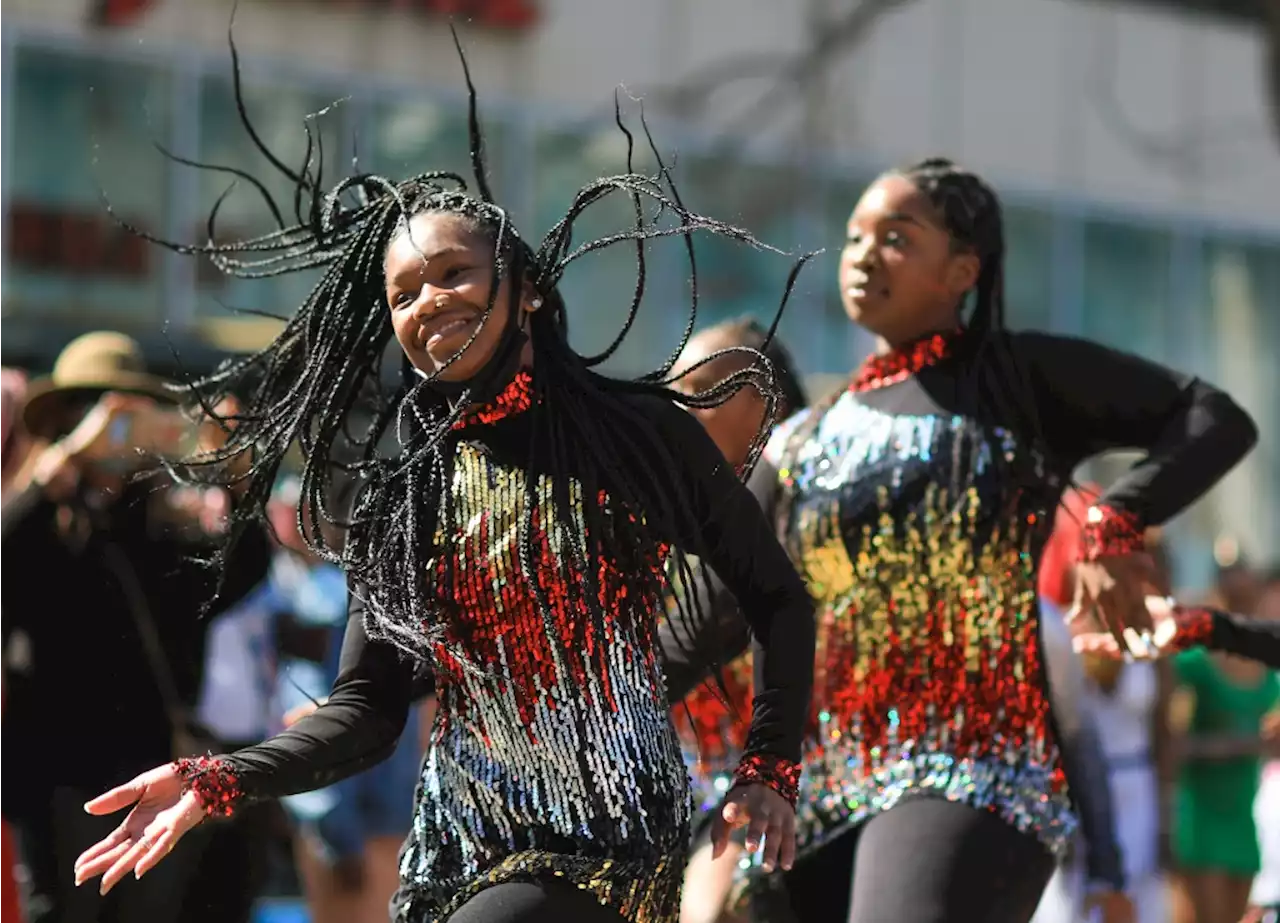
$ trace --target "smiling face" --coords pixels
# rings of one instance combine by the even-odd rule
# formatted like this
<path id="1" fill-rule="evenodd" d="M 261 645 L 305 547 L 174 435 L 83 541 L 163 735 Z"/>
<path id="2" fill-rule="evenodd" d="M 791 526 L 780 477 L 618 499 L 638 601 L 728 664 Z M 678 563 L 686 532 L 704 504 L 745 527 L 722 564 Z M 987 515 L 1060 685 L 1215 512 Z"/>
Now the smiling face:
<path id="1" fill-rule="evenodd" d="M 848 222 L 846 243 L 840 259 L 839 282 L 842 301 L 849 318 L 896 346 L 956 324 L 961 298 L 976 282 L 981 264 L 971 252 L 958 250 L 929 199 L 910 179 L 890 173 L 875 182 L 862 196 Z"/>
<path id="2" fill-rule="evenodd" d="M 412 218 L 408 233 L 402 231 L 389 245 L 384 263 L 387 301 L 396 338 L 413 366 L 430 376 L 443 369 L 438 378 L 451 382 L 465 381 L 475 376 L 499 347 L 510 309 L 510 287 L 507 279 L 500 279 L 491 316 L 483 321 L 489 304 L 494 264 L 494 244 L 467 219 L 447 213 L 427 212 Z M 533 311 L 526 292 L 522 292 L 520 310 Z M 479 330 L 478 336 L 451 365 L 450 361 Z"/>

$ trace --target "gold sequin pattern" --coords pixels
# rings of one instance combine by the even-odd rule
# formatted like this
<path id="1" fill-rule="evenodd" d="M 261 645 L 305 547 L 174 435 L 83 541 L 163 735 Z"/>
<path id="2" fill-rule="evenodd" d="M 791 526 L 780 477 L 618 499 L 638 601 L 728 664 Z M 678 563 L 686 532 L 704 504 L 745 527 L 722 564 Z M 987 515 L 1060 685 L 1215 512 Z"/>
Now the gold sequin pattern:
<path id="1" fill-rule="evenodd" d="M 1045 533 L 1042 514 L 1020 495 L 1010 496 L 994 461 L 998 453 L 1010 459 L 1019 448 L 1004 430 L 986 431 L 963 417 L 891 415 L 872 409 L 850 392 L 839 399 L 779 475 L 795 492 L 787 545 L 817 605 L 818 629 L 813 713 L 805 747 L 797 830 L 802 852 L 815 848 L 857 822 L 906 798 L 926 794 L 991 809 L 1019 829 L 1035 833 L 1054 853 L 1063 851 L 1077 826 L 1051 725 L 1048 687 L 1041 660 L 1034 560 Z"/>

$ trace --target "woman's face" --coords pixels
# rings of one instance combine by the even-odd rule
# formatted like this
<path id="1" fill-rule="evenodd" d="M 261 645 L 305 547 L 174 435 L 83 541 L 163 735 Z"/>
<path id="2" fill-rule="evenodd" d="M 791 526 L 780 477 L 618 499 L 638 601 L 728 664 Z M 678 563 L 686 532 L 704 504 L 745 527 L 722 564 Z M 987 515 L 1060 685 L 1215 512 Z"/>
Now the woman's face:
<path id="1" fill-rule="evenodd" d="M 389 244 L 385 260 L 386 297 L 396 338 L 412 364 L 427 375 L 435 375 L 481 329 L 473 344 L 438 377 L 450 383 L 474 378 L 498 347 L 508 318 L 510 293 L 507 279 L 500 280 L 493 310 L 487 322 L 482 321 L 489 302 L 495 247 L 484 235 L 477 233 L 467 221 L 451 214 L 430 212 L 416 216 L 410 223 L 411 234 L 402 232 Z M 534 310 L 525 296 L 521 306 L 524 311 Z"/>
<path id="2" fill-rule="evenodd" d="M 765 402 L 756 387 L 748 385 L 738 390 L 730 399 L 715 407 L 702 409 L 691 409 L 726 459 L 736 467 L 745 463 L 750 446 L 764 420 Z M 747 366 L 749 358 L 745 356 L 728 355 L 702 366 L 675 383 L 675 388 L 687 395 L 710 388 L 733 373 Z M 723 337 L 708 332 L 691 338 L 680 358 L 679 369 L 687 369 L 719 350 L 739 345 Z"/>
<path id="3" fill-rule="evenodd" d="M 953 242 L 931 202 L 908 178 L 887 174 L 867 189 L 849 219 L 846 240 L 839 265 L 839 286 L 846 313 L 854 321 L 896 346 L 955 323 L 962 296 L 975 284 L 981 264 L 973 254 L 954 251 Z"/>

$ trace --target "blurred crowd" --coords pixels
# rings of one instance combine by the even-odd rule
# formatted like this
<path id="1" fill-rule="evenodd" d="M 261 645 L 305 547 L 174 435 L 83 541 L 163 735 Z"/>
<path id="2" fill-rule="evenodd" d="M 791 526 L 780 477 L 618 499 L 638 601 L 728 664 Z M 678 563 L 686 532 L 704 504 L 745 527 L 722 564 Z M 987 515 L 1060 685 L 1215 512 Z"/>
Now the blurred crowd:
<path id="1" fill-rule="evenodd" d="M 332 788 L 239 812 L 234 819 L 201 826 L 195 840 L 139 881 L 129 880 L 103 898 L 94 885 L 73 887 L 73 860 L 117 822 L 85 814 L 83 803 L 107 788 L 172 757 L 241 747 L 269 736 L 317 705 L 334 679 L 347 610 L 343 573 L 310 553 L 299 529 L 297 482 L 282 476 L 269 507 L 269 521 L 235 545 L 217 594 L 207 561 L 215 550 L 236 492 L 174 483 L 155 462 L 218 445 L 237 410 L 233 397 L 202 420 L 179 409 L 176 392 L 148 372 L 139 346 L 124 335 L 99 331 L 69 343 L 48 376 L 31 380 L 19 370 L 3 370 L 3 738 L 8 756 L 4 778 L 4 918 L 36 923 L 186 923 L 260 920 L 270 897 L 302 893 L 314 923 L 384 922 L 397 879 L 397 850 L 406 833 L 432 703 L 424 702 L 392 759 Z M 1038 919 L 1067 923 L 1097 913 L 1114 923 L 1130 912 L 1137 923 L 1232 923 L 1280 903 L 1280 677 L 1255 663 L 1193 649 L 1168 661 L 1132 663 L 1083 657 L 1079 706 L 1095 720 L 1108 766 L 1117 835 L 1127 874 L 1127 907 L 1092 903 L 1077 854 L 1064 864 L 1041 905 Z M 1210 603 L 1227 610 L 1280 620 L 1280 570 L 1258 566 L 1223 546 Z M 1043 606 L 1065 611 L 1073 595 L 1072 552 L 1090 495 L 1083 489 L 1065 503 L 1040 577 Z M 1169 593 L 1178 585 L 1155 530 L 1147 537 Z"/>
<path id="2" fill-rule="evenodd" d="M 217 447 L 238 410 L 232 397 L 202 419 L 180 410 L 180 393 L 147 371 L 139 344 L 121 334 L 97 331 L 69 343 L 48 376 L 32 380 L 14 368 L 3 371 L 3 582 L 5 919 L 38 923 L 234 923 L 262 918 L 264 897 L 302 893 L 314 923 L 384 923 L 397 879 L 397 850 L 407 831 L 422 745 L 415 725 L 389 762 L 332 788 L 244 810 L 231 820 L 202 826 L 195 842 L 142 878 L 100 895 L 96 884 L 73 887 L 75 857 L 119 822 L 86 814 L 84 802 L 142 770 L 175 757 L 234 749 L 266 738 L 319 703 L 333 681 L 346 617 L 346 585 L 341 570 L 312 556 L 299 531 L 297 483 L 282 476 L 268 508 L 268 523 L 233 546 L 220 588 L 211 564 L 236 491 L 174 483 L 158 462 Z"/>

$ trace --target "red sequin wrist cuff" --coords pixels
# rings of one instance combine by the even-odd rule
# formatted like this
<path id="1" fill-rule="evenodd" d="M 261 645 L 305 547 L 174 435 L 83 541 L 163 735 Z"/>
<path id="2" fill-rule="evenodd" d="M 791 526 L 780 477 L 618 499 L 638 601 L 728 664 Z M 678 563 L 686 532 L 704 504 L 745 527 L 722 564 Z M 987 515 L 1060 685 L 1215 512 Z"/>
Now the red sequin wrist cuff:
<path id="1" fill-rule="evenodd" d="M 798 787 L 801 771 L 801 765 L 795 762 L 772 756 L 750 756 L 742 759 L 734 773 L 734 785 L 763 784 L 774 790 L 784 798 L 794 807 L 798 798 Z"/>
<path id="2" fill-rule="evenodd" d="M 1214 619 L 1212 611 L 1204 608 L 1176 608 L 1174 618 L 1177 629 L 1172 646 L 1179 651 L 1187 650 L 1193 647 L 1208 645 L 1214 631 Z"/>
<path id="3" fill-rule="evenodd" d="M 1103 557 L 1123 555 L 1145 550 L 1144 528 L 1136 515 L 1104 505 L 1095 505 L 1088 510 L 1085 526 L 1082 532 L 1081 560 L 1091 562 Z"/>
<path id="4" fill-rule="evenodd" d="M 227 760 L 210 756 L 177 759 L 173 764 L 183 781 L 183 792 L 194 792 L 206 815 L 228 817 L 232 816 L 243 796 L 235 770 Z"/>

